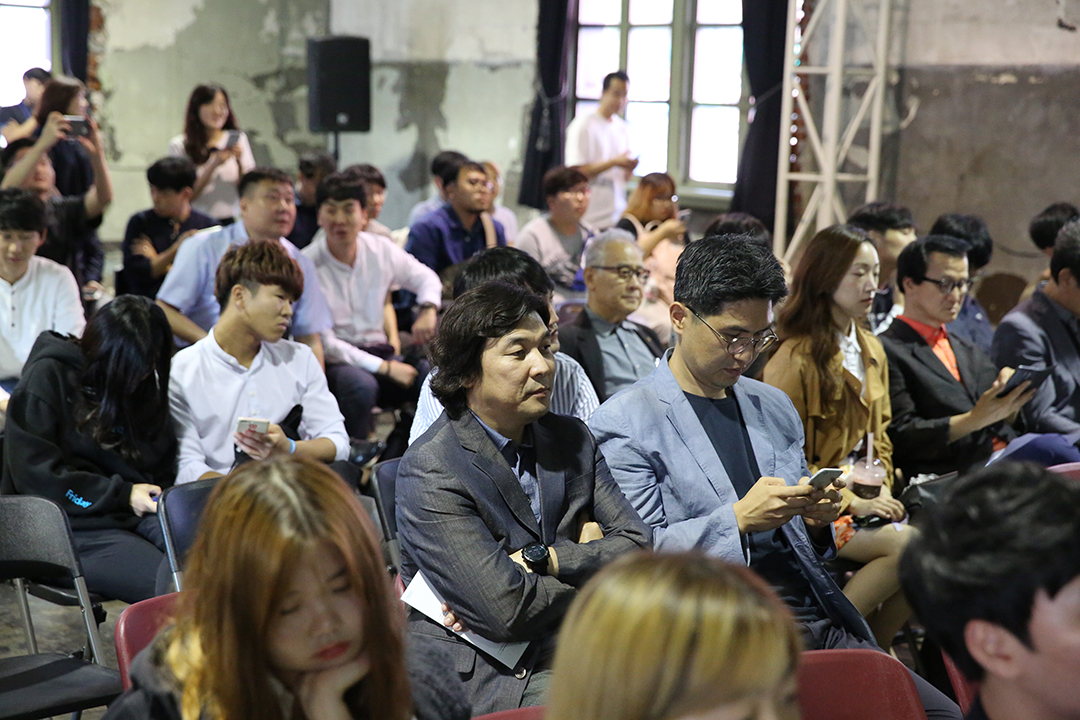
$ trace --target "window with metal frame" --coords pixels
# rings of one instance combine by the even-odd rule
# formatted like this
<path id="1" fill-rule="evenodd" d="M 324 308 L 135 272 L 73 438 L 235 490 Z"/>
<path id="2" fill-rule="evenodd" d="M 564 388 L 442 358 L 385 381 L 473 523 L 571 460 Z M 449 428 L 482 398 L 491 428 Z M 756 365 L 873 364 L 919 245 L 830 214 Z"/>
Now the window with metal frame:
<path id="1" fill-rule="evenodd" d="M 22 76 L 25 71 L 33 67 L 52 68 L 52 0 L 0 0 L 0 69 L 0 106 L 10 106 L 19 104 L 25 96 Z"/>

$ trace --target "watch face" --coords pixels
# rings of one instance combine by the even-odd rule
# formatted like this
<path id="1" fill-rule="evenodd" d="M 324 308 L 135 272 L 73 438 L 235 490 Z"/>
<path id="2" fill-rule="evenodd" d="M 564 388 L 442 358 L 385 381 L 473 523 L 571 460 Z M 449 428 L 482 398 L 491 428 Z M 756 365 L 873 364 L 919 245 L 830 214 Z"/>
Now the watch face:
<path id="1" fill-rule="evenodd" d="M 523 558 L 528 562 L 533 563 L 537 563 L 542 562 L 548 559 L 549 555 L 547 547 L 538 543 L 534 543 L 523 548 L 522 553 Z"/>

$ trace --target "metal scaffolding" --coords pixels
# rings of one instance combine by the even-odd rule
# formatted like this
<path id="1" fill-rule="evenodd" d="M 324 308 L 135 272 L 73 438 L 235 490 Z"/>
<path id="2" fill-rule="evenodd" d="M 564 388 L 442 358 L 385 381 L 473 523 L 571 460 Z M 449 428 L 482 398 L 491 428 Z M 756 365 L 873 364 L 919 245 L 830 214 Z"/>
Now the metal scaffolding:
<path id="1" fill-rule="evenodd" d="M 858 184 L 865 184 L 865 202 L 877 199 L 878 192 L 884 95 L 887 81 L 887 52 L 890 0 L 789 0 L 782 102 L 774 240 L 776 253 L 790 261 L 804 240 L 813 233 L 848 217 L 843 195 L 855 198 Z M 799 185 L 804 189 L 813 187 L 789 243 L 787 237 L 790 194 Z"/>

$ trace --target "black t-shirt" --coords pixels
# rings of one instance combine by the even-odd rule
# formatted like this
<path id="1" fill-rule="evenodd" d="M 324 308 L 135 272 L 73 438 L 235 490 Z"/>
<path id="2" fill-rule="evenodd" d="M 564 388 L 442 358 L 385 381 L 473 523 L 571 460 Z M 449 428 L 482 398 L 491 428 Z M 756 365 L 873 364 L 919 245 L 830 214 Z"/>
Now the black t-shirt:
<path id="1" fill-rule="evenodd" d="M 808 645 L 814 647 L 813 638 L 818 637 L 829 620 L 817 601 L 815 594 L 801 567 L 795 554 L 781 528 L 771 530 L 748 533 L 747 540 L 750 556 L 750 567 L 768 582 L 789 607 L 798 622 L 803 626 Z M 737 495 L 741 500 L 761 476 L 748 434 L 736 400 L 730 391 L 725 398 L 713 399 L 685 393 L 725 469 Z"/>
<path id="2" fill-rule="evenodd" d="M 314 236 L 319 228 L 317 220 L 317 207 L 298 204 L 296 218 L 292 232 L 287 237 L 297 248 L 303 248 L 310 244 Z"/>
<path id="3" fill-rule="evenodd" d="M 182 223 L 176 223 L 171 219 L 158 215 L 152 208 L 135 214 L 129 219 L 122 244 L 124 275 L 124 279 L 127 284 L 127 292 L 154 298 L 165 277 L 152 278 L 150 259 L 133 252 L 133 245 L 142 235 L 148 237 L 155 250 L 160 253 L 171 247 L 178 237 L 191 230 L 198 230 L 214 226 L 218 222 L 209 216 L 196 210 L 192 209 L 187 219 Z"/>
<path id="4" fill-rule="evenodd" d="M 81 287 L 90 280 L 101 281 L 104 262 L 104 255 L 97 235 L 93 228 L 93 221 L 87 217 L 83 196 L 63 196 L 50 199 L 47 204 L 48 211 L 47 238 L 36 254 L 69 267 Z"/>
<path id="5" fill-rule="evenodd" d="M 637 237 L 638 233 L 637 229 L 633 222 L 630 219 L 623 217 L 616 223 L 615 228 L 624 230 Z"/>

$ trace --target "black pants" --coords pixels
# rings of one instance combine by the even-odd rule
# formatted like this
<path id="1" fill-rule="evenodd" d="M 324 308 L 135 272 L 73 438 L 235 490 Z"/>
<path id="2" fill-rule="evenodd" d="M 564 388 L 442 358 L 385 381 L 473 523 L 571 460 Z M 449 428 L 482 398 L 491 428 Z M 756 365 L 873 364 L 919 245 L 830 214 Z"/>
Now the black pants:
<path id="1" fill-rule="evenodd" d="M 145 515 L 134 530 L 109 529 L 73 531 L 74 545 L 83 567 L 84 575 L 89 590 L 109 598 L 132 603 L 170 591 L 171 574 L 166 555 L 163 535 L 156 514 Z"/>

